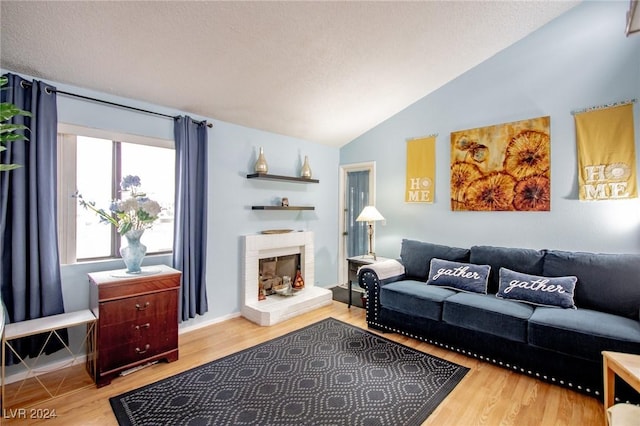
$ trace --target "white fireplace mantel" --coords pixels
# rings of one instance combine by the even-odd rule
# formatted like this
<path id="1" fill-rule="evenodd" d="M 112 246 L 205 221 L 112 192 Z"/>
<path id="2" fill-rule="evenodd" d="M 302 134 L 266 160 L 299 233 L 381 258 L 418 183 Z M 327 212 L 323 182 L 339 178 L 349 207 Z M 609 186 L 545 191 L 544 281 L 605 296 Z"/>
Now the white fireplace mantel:
<path id="1" fill-rule="evenodd" d="M 253 234 L 244 236 L 244 261 L 243 304 L 241 311 L 244 317 L 260 325 L 267 326 L 275 324 L 289 318 L 331 303 L 332 297 L 331 290 L 314 286 L 314 234 L 310 231 L 276 234 Z M 292 296 L 269 295 L 266 300 L 258 300 L 259 259 L 288 255 L 300 254 L 301 271 L 306 287 Z"/>

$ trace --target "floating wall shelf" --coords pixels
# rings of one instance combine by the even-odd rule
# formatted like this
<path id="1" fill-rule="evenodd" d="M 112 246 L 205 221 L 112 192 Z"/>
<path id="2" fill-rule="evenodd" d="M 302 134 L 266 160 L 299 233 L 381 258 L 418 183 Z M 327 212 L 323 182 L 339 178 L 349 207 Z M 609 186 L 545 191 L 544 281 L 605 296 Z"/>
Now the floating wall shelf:
<path id="1" fill-rule="evenodd" d="M 299 177 L 286 176 L 269 174 L 265 173 L 254 173 L 246 175 L 247 179 L 275 180 L 276 181 L 286 181 L 300 183 L 319 183 L 319 180 L 315 179 Z"/>
<path id="2" fill-rule="evenodd" d="M 314 210 L 315 208 L 316 207 L 310 206 L 252 206 L 252 210 Z"/>

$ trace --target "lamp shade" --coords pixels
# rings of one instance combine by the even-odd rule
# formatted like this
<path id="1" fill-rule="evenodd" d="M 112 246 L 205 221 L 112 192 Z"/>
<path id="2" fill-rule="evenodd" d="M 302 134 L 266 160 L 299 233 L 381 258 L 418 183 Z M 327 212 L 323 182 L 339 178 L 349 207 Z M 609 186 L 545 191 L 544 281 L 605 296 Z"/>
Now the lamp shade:
<path id="1" fill-rule="evenodd" d="M 626 34 L 628 36 L 634 33 L 640 32 L 640 7 L 638 7 L 638 0 L 630 0 L 629 9 L 627 13 Z"/>
<path id="2" fill-rule="evenodd" d="M 356 219 L 356 221 L 361 222 L 370 222 L 384 220 L 384 218 L 378 211 L 374 206 L 366 206 L 359 215 Z"/>

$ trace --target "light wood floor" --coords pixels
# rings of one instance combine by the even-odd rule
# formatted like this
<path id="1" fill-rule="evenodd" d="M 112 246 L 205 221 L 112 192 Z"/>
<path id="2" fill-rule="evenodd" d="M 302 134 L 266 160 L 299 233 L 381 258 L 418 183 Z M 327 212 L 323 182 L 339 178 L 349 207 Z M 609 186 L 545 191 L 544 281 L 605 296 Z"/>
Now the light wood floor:
<path id="1" fill-rule="evenodd" d="M 5 407 L 2 424 L 91 425 L 117 425 L 108 400 L 112 396 L 146 385 L 188 369 L 252 346 L 330 316 L 366 329 L 365 310 L 353 307 L 347 310 L 347 305 L 339 302 L 271 327 L 260 327 L 242 318 L 237 318 L 184 334 L 180 336 L 180 359 L 170 364 L 160 363 L 126 376 L 115 379 L 111 384 L 100 389 L 89 386 L 78 391 L 35 404 L 26 399 L 11 407 Z M 452 352 L 395 334 L 383 334 L 387 338 L 470 368 L 469 372 L 463 380 L 422 425 L 518 425 L 572 425 L 587 426 L 604 424 L 602 404 L 596 399 L 555 386 Z M 19 408 L 26 408 L 26 416 L 40 416 L 55 409 L 56 419 L 15 418 Z M 73 384 L 73 377 L 66 381 Z"/>

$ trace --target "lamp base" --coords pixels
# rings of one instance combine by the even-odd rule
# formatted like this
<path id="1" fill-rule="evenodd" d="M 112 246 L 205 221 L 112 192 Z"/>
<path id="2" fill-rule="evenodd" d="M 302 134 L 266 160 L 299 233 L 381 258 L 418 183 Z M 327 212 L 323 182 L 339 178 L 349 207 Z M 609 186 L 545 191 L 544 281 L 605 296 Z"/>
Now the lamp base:
<path id="1" fill-rule="evenodd" d="M 377 260 L 376 254 L 374 252 L 370 252 L 366 254 L 361 255 L 363 260 L 365 257 L 372 257 L 374 261 Z"/>
<path id="2" fill-rule="evenodd" d="M 375 253 L 366 253 L 368 254 L 363 254 L 361 258 L 362 259 L 369 257 L 373 259 L 374 260 L 378 260 Z"/>
<path id="3" fill-rule="evenodd" d="M 372 255 L 375 262 L 375 260 L 377 260 L 375 253 L 371 251 L 373 246 L 372 243 L 373 235 L 373 231 L 372 222 L 368 222 L 368 230 L 369 244 L 369 248 L 368 255 Z"/>

